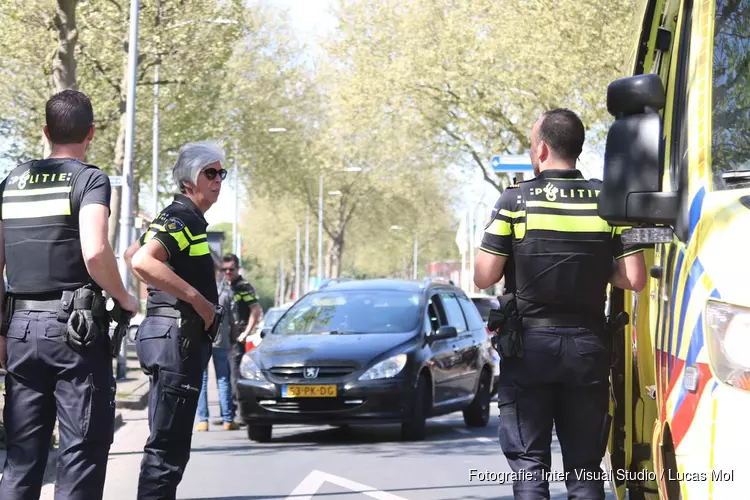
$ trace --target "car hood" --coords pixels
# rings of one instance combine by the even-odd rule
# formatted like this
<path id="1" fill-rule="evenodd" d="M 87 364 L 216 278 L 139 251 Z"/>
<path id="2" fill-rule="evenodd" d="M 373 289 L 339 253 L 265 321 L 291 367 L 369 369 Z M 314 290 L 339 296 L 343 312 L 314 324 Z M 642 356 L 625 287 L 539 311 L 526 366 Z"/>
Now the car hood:
<path id="1" fill-rule="evenodd" d="M 417 336 L 416 332 L 409 333 L 355 334 L 323 335 L 319 334 L 297 335 L 267 335 L 257 349 L 256 355 L 265 369 L 277 366 L 303 366 L 307 365 L 324 366 L 351 366 L 356 369 L 366 367 L 377 356 L 413 343 Z"/>

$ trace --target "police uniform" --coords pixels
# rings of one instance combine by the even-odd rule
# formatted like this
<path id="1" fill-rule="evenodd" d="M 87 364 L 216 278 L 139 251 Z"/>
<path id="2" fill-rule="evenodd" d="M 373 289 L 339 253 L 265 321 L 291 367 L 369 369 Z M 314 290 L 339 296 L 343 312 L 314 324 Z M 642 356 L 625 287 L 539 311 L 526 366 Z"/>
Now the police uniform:
<path id="1" fill-rule="evenodd" d="M 108 177 L 96 167 L 71 159 L 45 159 L 32 161 L 16 167 L 0 185 L 0 217 L 3 221 L 8 291 L 4 308 L 4 330 L 7 335 L 8 364 L 5 385 L 4 421 L 7 453 L 0 489 L 2 500 L 38 499 L 56 417 L 59 421 L 60 437 L 56 486 L 56 499 L 102 499 L 108 455 L 114 432 L 115 386 L 109 349 L 108 320 L 101 291 L 88 274 L 82 253 L 79 232 L 79 210 L 89 204 L 110 205 L 111 188 Z M 74 308 L 88 309 L 99 330 L 91 343 L 81 348 L 74 348 L 66 341 L 67 322 Z M 88 298 L 86 305 L 69 296 L 86 290 Z"/>
<path id="2" fill-rule="evenodd" d="M 499 441 L 512 469 L 534 474 L 533 481 L 522 477 L 514 483 L 515 498 L 529 499 L 548 498 L 551 433 L 553 422 L 562 450 L 569 495 L 576 498 L 604 498 L 603 481 L 578 481 L 574 469 L 595 473 L 601 479 L 600 464 L 605 451 L 610 422 L 608 411 L 608 380 L 612 345 L 607 337 L 605 312 L 606 288 L 612 273 L 612 261 L 643 250 L 623 243 L 621 237 L 622 228 L 613 228 L 596 213 L 601 181 L 584 179 L 579 170 L 566 170 L 545 170 L 533 180 L 525 181 L 503 192 L 486 227 L 480 248 L 487 252 L 512 258 L 515 264 L 513 284 L 522 326 L 523 357 L 504 357 L 498 396 L 500 418 Z"/>
<path id="3" fill-rule="evenodd" d="M 258 302 L 258 296 L 253 286 L 248 282 L 244 280 L 242 276 L 238 276 L 238 278 L 229 284 L 232 295 L 232 302 L 231 313 L 235 327 L 232 331 L 233 336 L 230 340 L 230 382 L 232 390 L 234 412 L 236 412 L 237 396 L 236 388 L 239 377 L 241 359 L 244 354 L 245 350 L 244 344 L 237 342 L 237 338 L 246 328 L 249 322 L 251 307 Z"/>
<path id="4" fill-rule="evenodd" d="M 149 286 L 146 316 L 140 326 L 137 335 L 136 349 L 142 369 L 150 377 L 149 408 L 150 434 L 144 449 L 138 488 L 138 499 L 174 499 L 190 454 L 192 431 L 203 374 L 211 353 L 211 341 L 200 318 L 190 306 L 167 293 Z M 215 278 L 214 260 L 210 253 L 206 231 L 208 224 L 198 207 L 186 196 L 177 194 L 172 203 L 162 211 L 138 241 L 141 246 L 153 239 L 159 242 L 168 254 L 167 265 L 212 304 L 218 304 L 218 293 Z"/>

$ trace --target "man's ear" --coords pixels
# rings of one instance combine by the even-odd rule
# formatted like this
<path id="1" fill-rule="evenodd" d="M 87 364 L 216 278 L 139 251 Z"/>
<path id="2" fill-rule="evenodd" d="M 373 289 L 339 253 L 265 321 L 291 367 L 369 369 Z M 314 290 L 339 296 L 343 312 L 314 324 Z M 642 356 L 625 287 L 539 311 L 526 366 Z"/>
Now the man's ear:
<path id="1" fill-rule="evenodd" d="M 95 129 L 96 129 L 95 125 L 92 124 L 89 132 L 86 138 L 86 141 L 90 142 L 92 141 L 95 134 Z"/>
<path id="2" fill-rule="evenodd" d="M 550 152 L 548 145 L 543 141 L 541 141 L 539 145 L 539 151 L 538 158 L 540 163 L 545 161 L 549 158 Z"/>
<path id="3" fill-rule="evenodd" d="M 49 131 L 48 127 L 45 125 L 43 129 L 44 134 L 47 139 L 47 140 L 51 142 Z"/>

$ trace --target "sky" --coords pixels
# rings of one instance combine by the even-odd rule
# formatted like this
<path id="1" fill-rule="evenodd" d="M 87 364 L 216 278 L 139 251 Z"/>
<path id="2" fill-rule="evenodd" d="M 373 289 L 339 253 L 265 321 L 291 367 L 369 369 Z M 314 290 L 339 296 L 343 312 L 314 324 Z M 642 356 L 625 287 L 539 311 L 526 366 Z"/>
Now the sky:
<path id="1" fill-rule="evenodd" d="M 250 4 L 264 3 L 288 11 L 290 22 L 299 40 L 310 47 L 311 52 L 315 53 L 320 50 L 316 42 L 321 37 L 335 28 L 335 19 L 328 13 L 331 8 L 336 5 L 336 0 L 251 0 Z M 232 222 L 234 217 L 235 201 L 235 193 L 230 174 L 224 184 L 218 201 L 206 214 L 206 220 L 210 225 L 222 222 Z M 240 217 L 248 207 L 246 194 L 241 190 L 240 201 Z"/>

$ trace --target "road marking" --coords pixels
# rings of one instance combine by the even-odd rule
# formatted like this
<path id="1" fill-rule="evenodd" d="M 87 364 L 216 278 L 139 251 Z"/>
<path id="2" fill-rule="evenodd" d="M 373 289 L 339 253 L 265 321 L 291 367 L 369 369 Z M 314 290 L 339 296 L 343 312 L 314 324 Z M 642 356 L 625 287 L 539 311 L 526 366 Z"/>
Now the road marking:
<path id="1" fill-rule="evenodd" d="M 471 434 L 471 431 L 468 430 L 463 428 L 456 428 L 455 431 L 460 433 L 463 434 Z"/>
<path id="2" fill-rule="evenodd" d="M 477 441 L 490 443 L 494 442 L 494 440 L 490 438 L 486 437 L 477 437 L 476 439 Z"/>
<path id="3" fill-rule="evenodd" d="M 317 470 L 313 470 L 286 498 L 286 500 L 311 500 L 324 483 L 328 482 L 338 486 L 367 496 L 379 500 L 408 500 L 404 498 L 354 481 Z"/>

